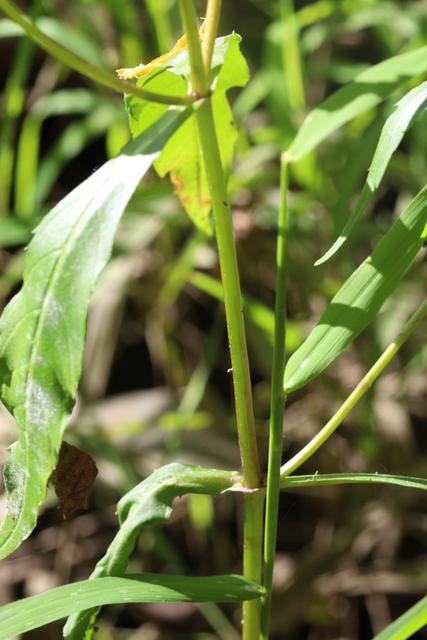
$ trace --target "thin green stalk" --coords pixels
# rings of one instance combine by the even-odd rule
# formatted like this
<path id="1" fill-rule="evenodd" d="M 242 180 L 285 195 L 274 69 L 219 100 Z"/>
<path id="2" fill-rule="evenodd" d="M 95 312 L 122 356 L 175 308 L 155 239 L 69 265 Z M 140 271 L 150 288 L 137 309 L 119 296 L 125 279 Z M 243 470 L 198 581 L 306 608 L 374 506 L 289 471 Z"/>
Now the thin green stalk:
<path id="1" fill-rule="evenodd" d="M 204 37 L 202 44 L 202 54 L 205 72 L 205 74 L 209 83 L 211 63 L 214 47 L 218 29 L 221 7 L 221 0 L 208 0 L 206 15 L 206 27 Z"/>
<path id="2" fill-rule="evenodd" d="M 41 32 L 24 13 L 21 12 L 11 0 L 0 0 L 0 8 L 8 17 L 21 26 L 24 30 L 37 44 L 62 63 L 97 82 L 109 87 L 121 93 L 129 93 L 141 98 L 162 104 L 181 105 L 185 106 L 193 103 L 197 97 L 193 96 L 172 96 L 149 92 L 139 88 L 132 83 L 119 78 L 103 69 L 84 60 L 59 44 Z"/>
<path id="3" fill-rule="evenodd" d="M 244 539 L 244 556 L 243 571 L 245 576 L 250 578 L 261 585 L 262 575 L 262 557 L 263 515 L 265 491 L 259 490 L 245 496 L 245 516 Z M 249 601 L 243 602 L 243 640 L 259 640 L 260 634 L 261 599 Z"/>
<path id="4" fill-rule="evenodd" d="M 220 155 L 212 108 L 211 97 L 207 95 L 208 88 L 197 30 L 197 20 L 192 0 L 180 0 L 180 7 L 187 36 L 192 70 L 192 88 L 201 96 L 207 96 L 195 113 L 197 128 L 205 167 L 215 224 L 221 271 L 234 386 L 236 416 L 243 473 L 246 488 L 257 489 L 262 485 L 255 431 L 250 374 L 249 369 L 236 250 L 226 183 Z M 243 560 L 245 576 L 259 583 L 261 579 L 262 561 L 262 521 L 263 491 L 245 494 L 244 556 Z M 260 601 L 254 600 L 249 603 L 245 603 L 243 609 L 243 640 L 259 640 Z"/>
<path id="5" fill-rule="evenodd" d="M 220 262 L 234 385 L 237 425 L 239 437 L 243 472 L 246 486 L 250 488 L 258 488 L 261 483 L 261 476 L 255 432 L 249 364 L 248 360 L 236 250 L 230 209 L 225 178 L 222 166 L 216 133 L 210 97 L 207 97 L 196 111 L 196 123 L 203 155 L 215 223 Z M 193 89 L 199 92 L 204 90 L 207 86 L 201 55 L 201 50 L 197 30 L 197 17 L 192 0 L 180 0 L 180 6 L 187 35 L 193 74 Z M 201 70 L 204 80 L 198 75 Z"/>
<path id="6" fill-rule="evenodd" d="M 404 327 L 397 337 L 385 351 L 347 399 L 337 412 L 323 428 L 304 448 L 283 466 L 280 471 L 280 478 L 282 479 L 289 475 L 314 453 L 331 435 L 360 399 L 368 390 L 371 385 L 397 352 L 417 325 L 427 313 L 427 298 L 426 298 Z"/>
<path id="7" fill-rule="evenodd" d="M 283 155 L 281 163 L 281 198 L 279 216 L 276 263 L 277 270 L 275 310 L 274 346 L 273 357 L 271 399 L 271 419 L 270 430 L 265 527 L 264 564 L 264 587 L 266 591 L 262 606 L 261 631 L 261 636 L 263 640 L 268 638 L 273 572 L 277 535 L 280 469 L 282 450 L 282 441 L 285 400 L 283 393 L 283 379 L 285 364 L 287 278 L 288 268 L 288 216 L 287 197 L 289 164 Z"/>
<path id="8" fill-rule="evenodd" d="M 193 94 L 198 98 L 207 96 L 209 91 L 206 75 L 204 69 L 197 24 L 197 16 L 193 0 L 180 0 L 179 4 L 180 8 L 182 21 L 187 38 L 190 62 L 191 67 L 192 89 Z"/>
<path id="9" fill-rule="evenodd" d="M 240 287 L 232 222 L 225 180 L 218 147 L 210 97 L 196 110 L 196 121 L 205 164 L 215 222 L 222 280 L 233 376 L 237 423 L 243 471 L 248 489 L 260 487 L 261 472 L 259 464 L 254 422 L 251 385 Z"/>

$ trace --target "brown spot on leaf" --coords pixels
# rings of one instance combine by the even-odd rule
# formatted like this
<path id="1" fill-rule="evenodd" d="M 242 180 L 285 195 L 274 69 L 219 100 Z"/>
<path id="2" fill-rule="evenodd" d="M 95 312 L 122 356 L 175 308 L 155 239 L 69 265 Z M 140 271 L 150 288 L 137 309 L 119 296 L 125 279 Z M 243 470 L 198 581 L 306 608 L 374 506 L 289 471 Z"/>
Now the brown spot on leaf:
<path id="1" fill-rule="evenodd" d="M 90 455 L 67 443 L 63 442 L 60 450 L 58 462 L 54 471 L 51 477 L 59 502 L 58 506 L 62 511 L 65 519 L 75 509 L 87 509 L 90 493 L 98 471 L 94 461 Z"/>

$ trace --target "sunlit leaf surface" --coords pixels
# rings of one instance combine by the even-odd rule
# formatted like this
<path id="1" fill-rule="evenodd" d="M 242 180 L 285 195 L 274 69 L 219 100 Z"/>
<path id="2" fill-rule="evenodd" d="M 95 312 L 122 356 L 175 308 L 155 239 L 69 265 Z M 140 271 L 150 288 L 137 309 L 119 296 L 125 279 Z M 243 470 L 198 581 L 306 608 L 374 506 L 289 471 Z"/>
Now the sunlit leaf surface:
<path id="1" fill-rule="evenodd" d="M 8 497 L 8 515 L 0 534 L 0 559 L 9 554 L 30 534 L 35 525 L 39 507 L 46 495 L 46 486 L 58 458 L 63 433 L 73 407 L 75 393 L 81 372 L 88 304 L 99 274 L 109 258 L 116 228 L 125 207 L 141 178 L 161 151 L 165 142 L 186 117 L 185 113 L 171 110 L 148 131 L 131 142 L 118 157 L 108 162 L 58 204 L 43 220 L 29 246 L 25 264 L 23 287 L 5 309 L 0 322 L 0 398 L 16 419 L 19 438 L 10 448 L 11 452 L 4 468 L 4 479 Z"/>

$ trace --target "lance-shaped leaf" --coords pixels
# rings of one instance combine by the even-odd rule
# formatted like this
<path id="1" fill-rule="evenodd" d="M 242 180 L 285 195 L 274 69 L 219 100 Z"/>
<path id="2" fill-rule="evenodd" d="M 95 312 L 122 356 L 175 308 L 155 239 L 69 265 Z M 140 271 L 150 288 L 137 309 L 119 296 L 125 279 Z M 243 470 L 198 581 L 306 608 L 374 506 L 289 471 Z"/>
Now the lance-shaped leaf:
<path id="1" fill-rule="evenodd" d="M 56 464 L 64 430 L 74 404 L 75 393 L 81 372 L 88 304 L 98 276 L 109 258 L 115 232 L 122 213 L 138 183 L 171 135 L 190 113 L 170 110 L 151 128 L 128 145 L 120 156 L 108 162 L 60 202 L 39 225 L 29 246 L 25 262 L 23 287 L 5 309 L 0 322 L 0 398 L 17 422 L 19 440 L 10 447 L 10 454 L 4 468 L 4 479 L 8 497 L 8 515 L 0 534 L 0 559 L 9 554 L 30 534 L 36 523 L 38 509 L 46 494 L 46 486 Z"/>
<path id="2" fill-rule="evenodd" d="M 361 332 L 375 317 L 386 300 L 395 289 L 419 251 L 427 234 L 427 186 L 415 198 L 372 253 L 343 285 L 328 307 L 316 326 L 303 344 L 293 355 L 286 366 L 284 378 L 284 391 L 288 392 L 299 388 L 311 380 L 328 366 Z"/>
<path id="3" fill-rule="evenodd" d="M 0 640 L 7 640 L 13 636 L 26 632 L 71 614 L 79 610 L 83 603 L 88 606 L 99 606 L 106 604 L 141 602 L 238 602 L 254 599 L 264 595 L 262 587 L 249 579 L 236 575 L 226 575 L 203 577 L 195 577 L 153 574 L 130 574 L 124 577 L 110 577 L 84 581 L 56 588 L 42 594 L 17 601 L 0 608 Z"/>
<path id="4" fill-rule="evenodd" d="M 361 73 L 355 80 L 337 91 L 325 100 L 308 115 L 287 152 L 291 161 L 299 161 L 332 133 L 361 113 L 379 104 L 401 85 L 427 70 L 427 47 L 423 47 L 417 50 L 405 53 L 382 62 Z"/>
<path id="5" fill-rule="evenodd" d="M 172 503 L 174 499 L 188 493 L 215 495 L 232 488 L 242 489 L 241 478 L 237 473 L 198 468 L 178 463 L 174 463 L 159 469 L 122 498 L 118 504 L 118 512 L 120 528 L 104 557 L 99 561 L 90 579 L 111 576 L 121 576 L 125 571 L 138 534 L 142 526 L 167 523 L 172 511 Z M 99 607 L 73 614 L 69 619 L 64 629 L 64 637 L 68 640 L 87 640 L 91 637 L 93 626 Z"/>
<path id="6" fill-rule="evenodd" d="M 153 165 L 162 177 L 169 172 L 177 194 L 189 216 L 196 225 L 208 234 L 212 234 L 212 227 L 209 217 L 211 203 L 195 118 L 193 117 L 171 138 L 160 157 Z M 239 49 L 240 36 L 233 34 L 216 40 L 211 67 L 211 78 L 215 88 L 212 98 L 212 106 L 223 168 L 227 176 L 231 165 L 237 133 L 237 128 L 225 92 L 233 86 L 244 86 L 249 78 L 248 66 Z M 148 90 L 171 95 L 181 95 L 186 92 L 191 75 L 188 49 L 183 49 L 164 64 L 164 68 L 155 69 L 138 81 L 138 86 Z M 165 109 L 164 105 L 156 104 L 128 95 L 126 101 L 129 113 L 132 132 L 135 136 L 145 129 Z"/>
<path id="7" fill-rule="evenodd" d="M 340 236 L 328 252 L 314 264 L 319 265 L 331 257 L 342 245 L 348 237 L 351 231 L 364 211 L 378 187 L 381 181 L 392 155 L 399 145 L 404 135 L 416 119 L 425 109 L 427 105 L 427 81 L 409 92 L 399 103 L 395 111 L 387 120 L 383 128 L 365 184 L 354 211 Z"/>
<path id="8" fill-rule="evenodd" d="M 426 596 L 397 619 L 376 636 L 373 640 L 405 640 L 412 637 L 419 630 L 423 628 L 427 625 L 427 596 Z"/>

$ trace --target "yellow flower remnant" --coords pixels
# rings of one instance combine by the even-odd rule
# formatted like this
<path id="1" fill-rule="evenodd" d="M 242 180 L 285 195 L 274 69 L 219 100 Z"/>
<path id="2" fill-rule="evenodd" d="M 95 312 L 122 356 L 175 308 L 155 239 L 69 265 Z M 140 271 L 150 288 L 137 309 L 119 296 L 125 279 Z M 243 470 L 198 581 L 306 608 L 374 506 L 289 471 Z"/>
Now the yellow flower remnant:
<path id="1" fill-rule="evenodd" d="M 116 70 L 116 72 L 120 78 L 128 80 L 137 77 L 143 76 L 166 62 L 174 56 L 180 51 L 188 46 L 187 37 L 185 33 L 169 52 L 164 54 L 145 65 L 141 64 L 133 68 L 125 68 Z M 205 23 L 204 21 L 199 31 L 199 39 L 203 41 L 205 27 Z"/>

